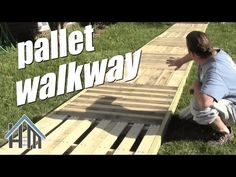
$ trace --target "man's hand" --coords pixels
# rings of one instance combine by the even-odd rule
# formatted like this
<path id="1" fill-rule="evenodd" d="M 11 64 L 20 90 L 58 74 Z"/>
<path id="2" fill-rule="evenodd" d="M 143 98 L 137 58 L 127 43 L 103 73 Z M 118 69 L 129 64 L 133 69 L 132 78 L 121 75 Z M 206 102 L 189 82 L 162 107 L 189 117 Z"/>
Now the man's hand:
<path id="1" fill-rule="evenodd" d="M 169 67 L 174 66 L 176 66 L 175 70 L 177 70 L 183 65 L 182 58 L 175 58 L 171 57 L 167 60 L 166 64 L 167 63 Z"/>

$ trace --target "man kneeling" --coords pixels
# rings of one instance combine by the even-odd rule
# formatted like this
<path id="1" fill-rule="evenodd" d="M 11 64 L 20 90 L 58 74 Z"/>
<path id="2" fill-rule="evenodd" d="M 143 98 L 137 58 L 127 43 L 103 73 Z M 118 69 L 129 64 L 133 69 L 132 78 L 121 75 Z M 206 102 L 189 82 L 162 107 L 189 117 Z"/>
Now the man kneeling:
<path id="1" fill-rule="evenodd" d="M 209 142 L 211 144 L 220 144 L 220 145 L 233 140 L 234 137 L 232 129 L 230 126 L 236 122 L 236 66 L 232 59 L 226 52 L 221 49 L 217 49 L 213 48 L 206 34 L 202 32 L 198 31 L 192 31 L 187 35 L 186 40 L 188 50 L 188 54 L 183 57 L 178 59 L 171 58 L 166 62 L 171 66 L 176 66 L 176 69 L 178 69 L 184 64 L 192 60 L 193 60 L 199 65 L 198 70 L 198 80 L 194 81 L 191 86 L 189 92 L 193 94 L 193 98 L 189 106 L 184 109 L 180 112 L 180 118 L 185 119 L 191 118 L 199 124 L 206 125 L 210 125 L 215 131 L 212 138 Z"/>

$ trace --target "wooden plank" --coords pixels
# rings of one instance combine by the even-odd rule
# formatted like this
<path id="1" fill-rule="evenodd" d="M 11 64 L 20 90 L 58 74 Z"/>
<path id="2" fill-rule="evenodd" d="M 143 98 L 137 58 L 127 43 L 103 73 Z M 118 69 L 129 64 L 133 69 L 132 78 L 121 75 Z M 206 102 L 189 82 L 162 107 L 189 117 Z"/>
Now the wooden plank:
<path id="1" fill-rule="evenodd" d="M 136 139 L 144 126 L 144 124 L 134 124 L 125 137 L 114 153 L 114 155 L 129 154 L 130 154 L 130 150 Z"/>
<path id="2" fill-rule="evenodd" d="M 158 37 L 163 38 L 167 38 L 165 39 L 172 38 L 173 40 L 178 39 L 185 40 L 186 36 L 186 34 L 187 34 L 191 31 L 193 30 L 180 30 L 176 31 L 178 30 L 172 31 L 171 30 L 169 31 L 170 30 L 166 31 Z"/>
<path id="3" fill-rule="evenodd" d="M 92 132 L 88 135 L 91 137 L 85 137 L 88 139 L 86 139 L 80 144 L 77 147 L 72 153 L 73 154 L 89 154 L 89 155 L 93 153 L 97 148 L 100 143 L 108 136 L 110 131 L 117 125 L 117 122 L 109 122 L 109 123 L 105 128 L 98 130 L 100 131 L 96 133 Z"/>
<path id="4" fill-rule="evenodd" d="M 146 69 L 144 69 L 144 73 L 143 71 L 142 75 L 141 75 L 133 82 L 136 84 L 141 84 L 139 85 L 144 84 L 145 84 L 145 83 L 149 76 L 148 72 L 150 72 L 150 70 Z"/>
<path id="5" fill-rule="evenodd" d="M 174 48 L 170 49 L 170 53 L 177 54 L 175 53 L 180 54 L 186 55 L 188 52 L 188 51 L 186 47 L 172 47 Z M 168 50 L 167 48 L 167 53 L 169 53 Z"/>
<path id="6" fill-rule="evenodd" d="M 173 97 L 174 96 L 169 95 L 165 96 L 159 96 L 153 97 L 152 98 L 151 93 L 149 97 L 145 96 L 130 95 L 132 94 L 126 95 L 118 93 L 113 93 L 109 94 L 103 93 L 104 94 L 100 93 L 101 94 L 91 92 L 87 92 L 83 95 L 88 95 L 100 97 L 103 96 L 103 97 L 105 96 L 117 98 L 122 98 L 138 100 L 142 100 L 146 101 L 145 100 L 149 102 L 154 101 L 154 102 L 157 101 L 162 101 L 166 102 L 167 101 L 171 101 Z M 167 79 L 167 75 L 166 77 L 162 78 L 164 81 L 161 80 L 160 82 L 165 82 L 164 78 L 165 79 Z"/>
<path id="7" fill-rule="evenodd" d="M 186 76 L 186 71 L 175 71 L 171 78 L 170 79 L 167 84 L 169 86 L 177 86 L 178 87 L 179 86 L 181 82 L 184 77 L 185 74 Z"/>
<path id="8" fill-rule="evenodd" d="M 150 77 L 151 74 L 151 76 L 154 75 L 160 75 L 162 71 L 160 69 L 154 68 L 144 68 L 144 69 L 146 72 L 141 76 L 146 77 Z"/>
<path id="9" fill-rule="evenodd" d="M 35 124 L 41 132 L 45 135 L 55 128 L 57 126 L 64 120 L 69 116 L 65 115 L 61 115 L 51 114 L 49 117 L 49 115 L 45 117 L 39 121 Z M 9 144 L 8 143 L 4 145 L 4 146 L 0 148 L 0 154 L 4 155 L 5 154 L 12 154 L 18 155 L 16 154 L 21 154 L 28 149 L 26 148 L 18 148 L 17 146 L 13 146 L 13 148 L 9 148 Z M 26 131 L 24 131 L 23 134 L 24 138 L 26 135 Z"/>
<path id="10" fill-rule="evenodd" d="M 154 71 L 150 70 L 149 78 L 145 80 L 147 81 L 145 82 L 144 83 L 144 84 L 151 85 L 155 85 L 156 81 L 158 80 L 159 76 L 162 72 L 162 69 L 161 71 L 159 67 L 158 70 Z M 151 94 L 148 92 L 147 92 L 147 93 Z M 171 92 L 167 93 L 170 94 L 170 93 Z M 152 93 L 151 95 L 153 95 Z"/>
<path id="11" fill-rule="evenodd" d="M 85 154 L 88 153 L 86 150 L 87 147 L 89 147 L 90 142 L 95 141 L 96 141 L 97 136 L 101 133 L 104 128 L 105 130 L 105 128 L 110 122 L 110 120 L 102 120 L 86 137 L 71 153 L 71 155 L 81 154 Z"/>
<path id="12" fill-rule="evenodd" d="M 103 113 L 99 111 L 98 112 L 92 111 L 83 112 L 73 111 L 59 111 L 58 114 L 74 116 L 87 117 L 94 119 L 103 120 L 103 119 L 105 120 L 122 121 L 126 121 L 132 123 L 140 123 L 155 124 L 160 124 L 163 120 L 165 117 L 164 113 L 163 115 L 162 117 L 156 117 L 155 119 L 146 117 L 146 116 L 141 117 L 137 117 L 133 115 L 134 116 L 126 116 L 124 113 L 123 115 L 109 114 L 109 112 L 106 114 Z M 166 115 L 168 112 L 165 113 Z"/>
<path id="13" fill-rule="evenodd" d="M 49 132 L 54 128 L 64 121 L 68 116 L 65 116 L 53 114 L 48 116 L 47 116 L 40 120 L 35 124 L 40 130 L 44 135 L 45 135 Z"/>
<path id="14" fill-rule="evenodd" d="M 165 46 L 161 46 L 149 45 L 142 49 L 142 50 L 144 53 L 148 52 L 146 53 L 162 54 L 169 54 L 184 55 L 188 52 L 187 51 L 186 47 L 180 47 L 176 46 L 176 47 Z"/>
<path id="15" fill-rule="evenodd" d="M 139 146 L 135 153 L 136 155 L 138 154 L 142 154 L 146 155 L 149 154 L 149 150 L 156 136 L 159 136 L 158 133 L 160 125 L 150 125 L 150 127 L 149 127 L 147 132 L 146 133 Z M 157 144 L 156 148 L 159 149 L 159 147 Z"/>
<path id="16" fill-rule="evenodd" d="M 115 127 L 111 130 L 109 134 L 101 143 L 102 144 L 99 144 L 97 148 L 93 153 L 93 154 L 102 155 L 106 154 L 110 149 L 111 147 L 117 139 L 128 124 L 127 122 L 118 122 Z"/>
<path id="17" fill-rule="evenodd" d="M 164 75 L 165 75 L 167 70 L 162 70 L 162 71 L 157 80 L 156 81 L 155 85 L 159 85 L 158 84 L 161 80 Z"/>
<path id="18" fill-rule="evenodd" d="M 78 118 L 74 117 L 73 118 L 68 120 L 65 122 L 57 129 L 51 134 L 47 137 L 47 138 L 42 144 L 42 149 L 34 149 L 28 152 L 27 154 L 62 154 L 79 138 L 90 126 L 94 121 L 95 120 L 79 120 Z"/>
<path id="19" fill-rule="evenodd" d="M 172 90 L 176 90 L 177 88 L 178 87 L 166 86 L 158 86 L 160 85 L 156 86 L 152 85 L 147 86 L 142 84 L 132 84 L 120 83 L 116 83 L 110 84 L 112 83 L 107 83 L 104 85 L 98 87 L 102 87 L 109 86 L 113 88 L 114 87 L 121 87 L 121 88 L 125 87 L 134 88 L 138 90 L 139 89 L 155 90 L 159 90 L 159 89 L 171 91 Z"/>
<path id="20" fill-rule="evenodd" d="M 175 57 L 179 58 L 184 56 L 181 54 L 170 54 L 172 53 L 165 54 L 161 54 L 155 53 L 149 52 L 151 53 L 145 52 L 147 53 L 142 53 L 142 61 L 140 62 L 145 61 L 150 61 L 148 60 L 159 61 L 163 62 L 165 61 L 171 57 Z"/>
<path id="21" fill-rule="evenodd" d="M 120 113 L 135 115 L 137 115 L 135 114 L 142 116 L 140 115 L 148 116 L 146 115 L 154 116 L 158 116 L 156 117 L 162 116 L 167 112 L 164 110 L 160 110 L 158 111 L 154 109 L 150 110 L 139 108 L 141 109 L 131 108 L 133 109 L 128 109 L 124 107 L 121 105 L 106 106 L 102 105 L 100 106 L 96 104 L 92 104 L 94 105 L 84 106 L 82 105 L 78 107 L 79 106 L 74 106 L 70 105 L 66 106 L 65 109 L 67 108 L 71 109 L 75 109 L 84 111 L 85 110 L 89 112 L 90 111 L 98 111 Z"/>
<path id="22" fill-rule="evenodd" d="M 97 137 L 95 141 L 90 141 L 88 145 L 85 150 L 84 154 L 93 154 L 93 153 L 97 148 L 109 134 L 112 129 L 117 125 L 117 122 L 111 122 L 108 126 L 104 127 L 106 128 L 100 131 L 102 132 Z"/>
<path id="23" fill-rule="evenodd" d="M 97 148 L 99 144 L 101 144 L 104 139 L 108 136 L 109 136 L 110 132 L 117 124 L 117 122 L 112 122 L 104 129 L 103 129 L 95 141 L 91 141 L 89 145 L 86 149 L 87 153 L 86 151 L 87 155 L 89 151 L 89 154 L 93 154 L 94 152 Z"/>
<path id="24" fill-rule="evenodd" d="M 162 124 L 160 128 L 160 130 L 159 134 L 163 136 L 164 136 L 165 131 L 168 124 L 170 120 L 171 114 L 173 114 L 174 113 L 177 106 L 183 90 L 185 84 L 189 73 L 193 63 L 193 62 L 192 60 L 189 64 L 188 69 L 186 71 L 186 76 L 185 74 L 179 86 L 175 96 L 169 108 L 169 110 L 165 116 L 165 117 Z"/>
<path id="25" fill-rule="evenodd" d="M 126 108 L 140 108 L 155 109 L 156 111 L 161 110 L 166 110 L 170 107 L 169 106 L 168 104 L 148 103 L 133 102 L 118 100 L 118 99 L 113 101 L 105 97 L 101 99 L 97 99 L 97 97 L 87 97 L 89 98 L 84 97 L 80 97 L 79 99 L 67 105 L 72 105 L 76 106 L 85 105 L 97 104 L 102 105 L 121 105 L 125 107 Z"/>
<path id="26" fill-rule="evenodd" d="M 131 85 L 137 86 L 135 87 L 131 87 L 129 86 L 130 84 L 118 85 L 114 84 L 114 86 L 106 84 L 98 87 L 94 87 L 93 89 L 98 90 L 116 90 L 120 91 L 120 90 L 140 93 L 144 93 L 148 91 L 150 93 L 154 93 L 158 92 L 159 93 L 175 93 L 177 89 L 177 87 L 168 86 L 149 86 L 145 85 L 133 84 Z M 161 70 L 160 73 L 162 72 Z"/>
<path id="27" fill-rule="evenodd" d="M 149 76 L 141 76 L 133 83 L 138 84 L 146 84 L 147 82 L 148 79 L 149 81 Z"/>
<path id="28" fill-rule="evenodd" d="M 162 137 L 165 135 L 156 135 L 154 138 L 153 142 L 148 152 L 148 154 L 153 155 L 157 155 L 158 152 L 160 148 L 161 144 Z"/>
<path id="29" fill-rule="evenodd" d="M 80 96 L 84 94 L 87 90 L 88 89 L 84 89 L 77 94 L 67 101 L 65 102 L 50 113 L 47 115 L 49 116 L 53 115 L 55 112 L 61 109 L 67 105 L 69 103 L 73 101 L 79 97 Z"/>
<path id="30" fill-rule="evenodd" d="M 142 48 L 142 52 L 145 53 L 149 53 L 162 54 L 163 52 L 167 47 L 168 46 L 162 46 L 150 45 L 150 44 L 143 47 Z"/>
<path id="31" fill-rule="evenodd" d="M 162 61 L 154 60 L 150 60 L 152 61 L 145 60 L 141 63 L 140 67 L 143 68 L 150 70 L 156 70 L 156 71 L 164 69 L 173 70 L 173 68 L 170 68 L 166 62 L 168 59 L 167 57 L 166 60 Z M 153 71 L 151 74 L 154 75 Z M 158 65 L 155 64 L 158 62 Z"/>
<path id="32" fill-rule="evenodd" d="M 188 68 L 186 72 L 187 73 L 182 80 L 179 86 L 176 94 L 169 109 L 169 110 L 165 116 L 161 125 L 158 134 L 161 136 L 156 136 L 151 147 L 150 148 L 149 153 L 154 154 L 159 150 L 161 142 L 161 139 L 164 135 L 167 127 L 170 121 L 172 113 L 174 113 L 175 110 L 178 104 L 178 102 L 182 93 L 184 86 L 186 82 L 187 76 L 188 75 L 190 70 L 193 63 L 194 62 L 190 62 Z"/>
<path id="33" fill-rule="evenodd" d="M 86 108 L 91 108 L 95 110 L 100 110 L 98 109 L 107 110 L 115 110 L 123 112 L 127 110 L 128 112 L 133 111 L 131 112 L 137 111 L 137 113 L 143 112 L 145 111 L 150 112 L 167 111 L 167 107 L 165 110 L 162 106 L 162 108 L 154 107 L 155 108 L 145 107 L 147 108 L 143 107 L 127 106 L 125 106 L 121 104 L 117 105 L 113 104 L 101 104 L 94 102 L 96 103 L 86 103 L 82 102 L 84 103 L 76 104 L 72 103 L 67 105 L 67 107 L 78 107 L 88 109 Z"/>
<path id="34" fill-rule="evenodd" d="M 178 38 L 174 40 L 170 38 L 157 38 L 156 40 L 149 44 L 152 45 L 156 45 L 169 46 L 173 47 L 177 46 L 186 47 L 186 43 L 184 39 L 182 38 Z"/>
<path id="35" fill-rule="evenodd" d="M 146 69 L 156 71 L 165 69 L 170 71 L 173 72 L 175 71 L 175 67 L 169 67 L 167 63 L 166 64 L 167 59 L 165 62 L 161 62 L 157 61 L 153 62 L 146 61 L 148 62 L 143 62 L 140 67 L 144 69 Z M 185 71 L 187 67 L 187 65 L 185 64 L 181 66 L 182 67 L 177 70 L 181 71 Z M 156 62 L 160 63 L 158 64 L 160 65 L 155 65 Z M 151 76 L 154 75 L 155 75 L 153 71 L 151 75 Z M 147 75 L 143 75 L 146 76 L 147 78 Z"/>
<path id="36" fill-rule="evenodd" d="M 86 98 L 90 99 L 91 98 L 97 98 L 98 101 L 103 100 L 109 100 L 110 103 L 113 103 L 113 101 L 117 101 L 116 100 L 121 102 L 132 103 L 137 102 L 135 103 L 139 102 L 143 104 L 151 104 L 156 105 L 160 104 L 167 105 L 171 104 L 172 100 L 170 99 L 166 100 L 162 99 L 151 100 L 147 99 L 128 98 L 124 97 L 119 96 L 121 97 L 117 97 L 106 95 L 83 95 L 79 98 Z M 80 99 L 73 101 L 75 102 L 79 102 L 79 100 Z"/>
<path id="37" fill-rule="evenodd" d="M 110 115 L 110 116 L 114 115 L 115 117 L 122 116 L 129 118 L 140 119 L 147 119 L 162 120 L 164 116 L 166 113 L 165 111 L 161 112 L 163 111 L 156 112 L 150 111 L 152 112 L 142 111 L 138 112 L 136 111 L 128 110 L 120 112 L 121 111 L 109 110 L 105 111 L 101 110 L 95 110 L 91 108 L 87 108 L 73 107 L 66 107 L 61 110 L 57 112 L 59 113 L 63 113 L 70 115 L 80 115 L 80 113 L 90 113 L 106 115 Z"/>
<path id="38" fill-rule="evenodd" d="M 80 126 L 72 131 L 65 137 L 63 141 L 56 146 L 50 153 L 50 154 L 54 154 L 58 155 L 63 153 L 62 152 L 64 153 L 68 148 L 72 146 L 72 142 L 75 142 L 78 138 L 79 137 L 90 127 L 94 120 L 84 120 L 80 125 Z"/>
<path id="39" fill-rule="evenodd" d="M 160 76 L 155 84 L 158 85 L 167 85 L 167 84 L 169 80 L 173 74 L 173 71 L 168 70 L 164 70 L 163 74 Z"/>
<path id="40" fill-rule="evenodd" d="M 100 89 L 91 89 L 86 92 L 86 94 L 94 93 L 110 95 L 114 94 L 117 95 L 126 95 L 128 94 L 133 96 L 142 97 L 159 97 L 157 98 L 161 97 L 174 96 L 174 92 L 156 92 L 150 93 L 152 94 L 145 92 L 147 93 L 143 92 L 136 92 L 135 90 L 133 91 L 127 91 L 120 89 L 122 90 L 113 90 L 109 89 L 111 90 L 105 89 L 106 90 Z M 156 81 L 156 76 L 154 76 L 153 83 L 157 82 Z M 147 81 L 146 82 L 150 83 L 152 78 L 151 76 L 150 79 Z"/>

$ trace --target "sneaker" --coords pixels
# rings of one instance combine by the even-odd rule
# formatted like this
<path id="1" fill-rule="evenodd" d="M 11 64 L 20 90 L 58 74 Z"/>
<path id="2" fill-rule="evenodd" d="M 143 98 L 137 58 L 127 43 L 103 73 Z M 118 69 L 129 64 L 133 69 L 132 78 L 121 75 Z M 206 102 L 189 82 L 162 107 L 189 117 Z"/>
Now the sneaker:
<path id="1" fill-rule="evenodd" d="M 211 145 L 222 145 L 231 141 L 235 138 L 234 137 L 233 131 L 231 127 L 228 127 L 230 132 L 231 133 L 227 134 L 220 132 L 214 132 L 212 138 L 212 140 L 208 141 L 208 144 Z"/>

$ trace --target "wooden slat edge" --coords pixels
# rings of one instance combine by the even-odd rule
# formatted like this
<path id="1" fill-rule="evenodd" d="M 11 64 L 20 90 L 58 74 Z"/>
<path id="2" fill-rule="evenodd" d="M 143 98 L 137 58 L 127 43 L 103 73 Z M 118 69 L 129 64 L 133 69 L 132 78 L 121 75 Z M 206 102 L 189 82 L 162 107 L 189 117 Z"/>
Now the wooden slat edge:
<path id="1" fill-rule="evenodd" d="M 184 86 L 186 82 L 188 76 L 190 72 L 191 68 L 193 64 L 193 62 L 192 60 L 189 64 L 188 69 L 187 67 L 186 73 L 183 78 L 177 90 L 176 95 L 175 95 L 173 100 L 166 115 L 165 114 L 165 118 L 164 118 L 160 128 L 160 132 L 159 130 L 160 135 L 162 135 L 166 125 L 170 118 L 171 114 L 173 114 L 174 113 L 176 109 L 180 98 L 184 88 Z"/>

